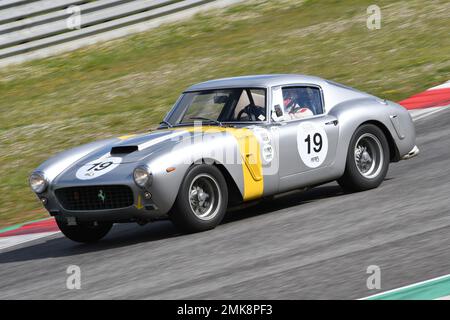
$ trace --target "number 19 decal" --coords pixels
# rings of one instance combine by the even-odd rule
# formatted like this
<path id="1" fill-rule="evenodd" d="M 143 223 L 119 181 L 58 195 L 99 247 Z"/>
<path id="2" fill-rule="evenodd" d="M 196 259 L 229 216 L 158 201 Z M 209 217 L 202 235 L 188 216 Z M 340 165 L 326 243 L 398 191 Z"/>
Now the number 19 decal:
<path id="1" fill-rule="evenodd" d="M 81 180 L 88 180 L 96 178 L 105 174 L 111 171 L 117 167 L 121 162 L 123 158 L 115 157 L 111 157 L 107 158 L 101 158 L 87 163 L 77 170 L 76 177 Z"/>
<path id="2" fill-rule="evenodd" d="M 316 153 L 321 151 L 322 147 L 323 147 L 322 136 L 320 133 L 315 133 L 313 137 L 314 137 L 313 140 L 314 145 L 315 145 L 313 149 Z M 308 146 L 308 154 L 311 154 L 311 134 L 308 134 L 307 138 L 305 140 Z"/>
<path id="3" fill-rule="evenodd" d="M 327 135 L 324 129 L 320 126 L 312 122 L 306 122 L 299 124 L 297 134 L 297 146 L 299 154 L 304 164 L 310 168 L 316 168 L 323 164 L 326 158 L 328 150 L 328 142 Z"/>

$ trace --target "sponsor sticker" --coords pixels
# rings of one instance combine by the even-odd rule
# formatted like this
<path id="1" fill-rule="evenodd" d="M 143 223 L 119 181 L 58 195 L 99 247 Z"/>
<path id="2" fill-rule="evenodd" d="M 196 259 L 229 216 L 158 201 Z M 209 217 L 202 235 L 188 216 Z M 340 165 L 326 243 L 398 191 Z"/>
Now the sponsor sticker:
<path id="1" fill-rule="evenodd" d="M 274 155 L 274 150 L 273 148 L 271 136 L 268 130 L 264 128 L 256 127 L 253 130 L 253 131 L 258 140 L 260 144 L 263 163 L 264 165 L 268 164 L 273 161 Z"/>

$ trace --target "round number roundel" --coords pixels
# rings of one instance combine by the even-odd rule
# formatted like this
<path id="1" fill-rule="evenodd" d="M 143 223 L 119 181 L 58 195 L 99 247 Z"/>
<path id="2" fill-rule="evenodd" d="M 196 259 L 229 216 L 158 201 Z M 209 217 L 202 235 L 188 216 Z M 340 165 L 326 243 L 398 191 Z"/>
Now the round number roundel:
<path id="1" fill-rule="evenodd" d="M 299 123 L 297 134 L 297 145 L 299 154 L 303 162 L 307 167 L 312 168 L 316 168 L 323 164 L 326 158 L 328 150 L 328 140 L 327 135 L 324 129 L 320 126 L 312 122 L 305 122 L 300 124 Z"/>
<path id="2" fill-rule="evenodd" d="M 123 158 L 115 157 L 111 157 L 109 158 L 101 158 L 90 162 L 82 166 L 76 173 L 76 177 L 81 180 L 88 180 L 96 178 L 105 174 L 111 171 L 117 167 L 121 162 Z"/>

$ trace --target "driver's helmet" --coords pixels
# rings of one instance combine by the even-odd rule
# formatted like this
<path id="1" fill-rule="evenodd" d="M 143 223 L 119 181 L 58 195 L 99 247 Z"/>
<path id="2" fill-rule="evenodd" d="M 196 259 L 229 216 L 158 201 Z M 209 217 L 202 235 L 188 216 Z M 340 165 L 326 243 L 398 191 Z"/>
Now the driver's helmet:
<path id="1" fill-rule="evenodd" d="M 295 90 L 291 90 L 287 89 L 289 90 L 283 90 L 283 99 L 284 107 L 285 111 L 290 112 L 294 106 L 295 107 L 297 104 L 297 100 L 295 94 Z"/>
<path id="2" fill-rule="evenodd" d="M 291 90 L 283 90 L 283 99 L 285 114 L 287 114 L 290 119 L 302 118 L 309 117 L 314 115 L 310 108 L 301 102 L 305 100 L 301 91 L 297 90 Z"/>

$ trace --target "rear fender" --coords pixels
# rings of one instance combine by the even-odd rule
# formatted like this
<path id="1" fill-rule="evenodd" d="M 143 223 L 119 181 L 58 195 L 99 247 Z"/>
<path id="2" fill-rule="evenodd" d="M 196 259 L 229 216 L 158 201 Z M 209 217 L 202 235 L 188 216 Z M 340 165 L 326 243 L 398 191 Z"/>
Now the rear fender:
<path id="1" fill-rule="evenodd" d="M 391 161 L 397 161 L 403 156 L 407 154 L 415 145 L 415 128 L 410 115 L 408 111 L 399 105 L 389 101 L 384 101 L 374 98 L 363 98 L 344 102 L 335 106 L 330 110 L 329 114 L 334 116 L 338 119 L 340 127 L 338 145 L 335 164 L 337 171 L 341 176 L 344 173 L 350 141 L 357 128 L 366 123 L 373 123 L 382 129 L 390 143 L 391 151 L 395 151 Z"/>

